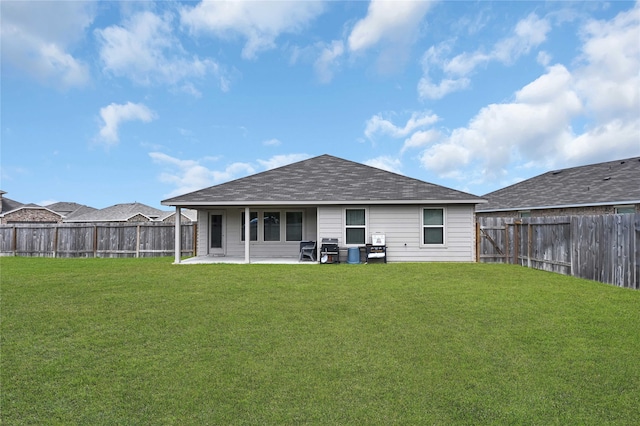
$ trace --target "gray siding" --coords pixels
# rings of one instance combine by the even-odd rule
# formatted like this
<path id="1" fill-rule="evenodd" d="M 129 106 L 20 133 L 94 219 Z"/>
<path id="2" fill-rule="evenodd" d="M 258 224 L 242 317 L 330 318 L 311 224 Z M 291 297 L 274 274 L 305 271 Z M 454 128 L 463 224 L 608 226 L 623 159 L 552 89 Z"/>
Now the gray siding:
<path id="1" fill-rule="evenodd" d="M 433 207 L 444 207 L 446 212 L 445 233 L 445 246 L 427 247 L 421 245 L 421 222 L 422 206 L 415 205 L 405 206 L 371 206 L 365 207 L 368 211 L 367 242 L 370 242 L 370 236 L 375 233 L 384 233 L 386 238 L 388 261 L 420 262 L 429 261 L 475 261 L 474 205 L 464 205 L 435 206 Z M 344 205 L 318 208 L 318 238 L 329 237 L 338 238 L 340 246 L 344 246 Z"/>

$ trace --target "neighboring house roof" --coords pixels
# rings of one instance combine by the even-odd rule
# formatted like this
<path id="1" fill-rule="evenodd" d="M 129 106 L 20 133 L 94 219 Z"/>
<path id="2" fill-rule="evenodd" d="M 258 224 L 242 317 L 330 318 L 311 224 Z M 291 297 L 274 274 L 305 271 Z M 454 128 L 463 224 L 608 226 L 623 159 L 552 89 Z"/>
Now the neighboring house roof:
<path id="1" fill-rule="evenodd" d="M 23 204 L 18 207 L 14 209 L 9 211 L 5 211 L 0 214 L 0 217 L 4 217 L 7 215 L 15 213 L 22 210 L 45 210 L 50 212 L 60 217 L 60 218 L 64 217 L 59 213 L 54 211 L 46 207 L 31 203 L 27 204 Z M 3 201 L 5 200 L 7 199 L 3 199 Z"/>
<path id="2" fill-rule="evenodd" d="M 24 205 L 24 204 L 3 196 L 2 197 L 2 201 L 1 205 L 2 211 L 0 211 L 0 213 L 6 213 L 15 210 Z M 5 192 L 3 191 L 3 193 L 7 193 Z"/>
<path id="3" fill-rule="evenodd" d="M 75 217 L 89 213 L 98 209 L 73 202 L 58 202 L 46 206 L 47 208 L 63 215 L 66 220 L 71 219 Z"/>
<path id="4" fill-rule="evenodd" d="M 601 205 L 632 204 L 640 203 L 640 157 L 624 159 L 552 171 L 543 174 L 496 191 L 483 195 L 489 202 L 476 208 L 478 212 L 483 212 L 507 210 L 527 210 L 545 208 L 560 208 Z"/>
<path id="5" fill-rule="evenodd" d="M 144 204 L 135 202 L 135 203 L 118 204 L 102 209 L 92 211 L 81 215 L 75 216 L 71 219 L 65 221 L 68 222 L 119 222 L 126 221 L 137 215 L 140 215 L 146 217 L 150 220 L 155 220 L 163 214 L 163 211 L 146 205 Z"/>
<path id="6" fill-rule="evenodd" d="M 181 212 L 181 216 L 182 216 L 193 222 L 197 222 L 197 212 L 196 210 L 188 209 L 182 209 Z M 163 212 L 163 216 L 162 214 L 157 220 L 162 221 L 164 221 L 171 217 L 175 215 L 176 211 L 166 211 L 168 212 Z"/>
<path id="7" fill-rule="evenodd" d="M 325 204 L 338 203 L 375 204 L 428 202 L 433 203 L 478 203 L 485 202 L 480 197 L 441 186 L 328 155 L 322 155 L 313 158 L 179 196 L 162 201 L 162 205 L 184 206 L 240 205 L 299 204 Z"/>

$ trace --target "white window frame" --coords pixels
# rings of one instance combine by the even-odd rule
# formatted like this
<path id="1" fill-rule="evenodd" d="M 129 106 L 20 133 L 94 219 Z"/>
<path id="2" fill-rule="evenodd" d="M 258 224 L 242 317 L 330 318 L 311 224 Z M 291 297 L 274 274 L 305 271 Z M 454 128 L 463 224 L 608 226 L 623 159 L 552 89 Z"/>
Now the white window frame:
<path id="1" fill-rule="evenodd" d="M 343 245 L 346 247 L 354 247 L 363 246 L 367 243 L 369 232 L 368 234 L 369 224 L 369 211 L 368 207 L 360 206 L 351 206 L 343 208 L 342 215 L 344 221 L 343 224 Z M 347 225 L 346 218 L 348 210 L 364 210 L 365 221 L 365 225 Z M 347 229 L 352 228 L 364 228 L 364 240 L 362 243 L 352 244 L 347 244 Z"/>
<path id="2" fill-rule="evenodd" d="M 446 247 L 447 243 L 447 208 L 443 206 L 421 206 L 419 210 L 420 218 L 420 247 L 425 248 L 439 248 Z M 443 236 L 443 240 L 442 244 L 427 244 L 424 240 L 424 230 L 426 227 L 433 228 L 442 228 Z M 443 225 L 424 225 L 424 210 L 442 210 L 443 216 Z"/>

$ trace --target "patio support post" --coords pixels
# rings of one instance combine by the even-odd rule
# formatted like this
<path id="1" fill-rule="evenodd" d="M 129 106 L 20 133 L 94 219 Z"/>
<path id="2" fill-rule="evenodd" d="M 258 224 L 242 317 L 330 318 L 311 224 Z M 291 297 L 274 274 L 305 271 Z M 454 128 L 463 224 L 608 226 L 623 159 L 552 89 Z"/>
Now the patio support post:
<path id="1" fill-rule="evenodd" d="M 244 218 L 245 216 L 245 225 L 244 230 L 245 236 L 244 241 L 245 239 L 245 263 L 250 263 L 250 230 L 251 226 L 250 221 L 250 208 L 245 206 Z"/>
<path id="2" fill-rule="evenodd" d="M 178 206 L 176 206 L 175 221 L 175 263 L 178 264 L 180 263 L 181 255 L 181 208 Z"/>

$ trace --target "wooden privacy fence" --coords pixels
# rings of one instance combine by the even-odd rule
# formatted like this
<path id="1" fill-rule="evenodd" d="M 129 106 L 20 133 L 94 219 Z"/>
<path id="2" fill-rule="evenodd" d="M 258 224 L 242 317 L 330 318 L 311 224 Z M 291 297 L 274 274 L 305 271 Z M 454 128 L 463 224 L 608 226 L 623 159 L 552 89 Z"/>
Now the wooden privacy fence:
<path id="1" fill-rule="evenodd" d="M 640 289 L 640 214 L 618 215 L 535 217 L 517 219 L 505 218 L 477 217 L 477 252 L 479 261 L 489 263 L 508 263 L 570 275 L 634 289 Z"/>
<path id="2" fill-rule="evenodd" d="M 103 224 L 84 223 L 38 224 L 22 224 L 0 225 L 0 256 L 73 257 L 149 257 L 174 255 L 175 245 L 175 224 L 165 223 L 131 223 Z M 196 224 L 181 224 L 181 254 L 188 256 L 195 255 Z"/>

